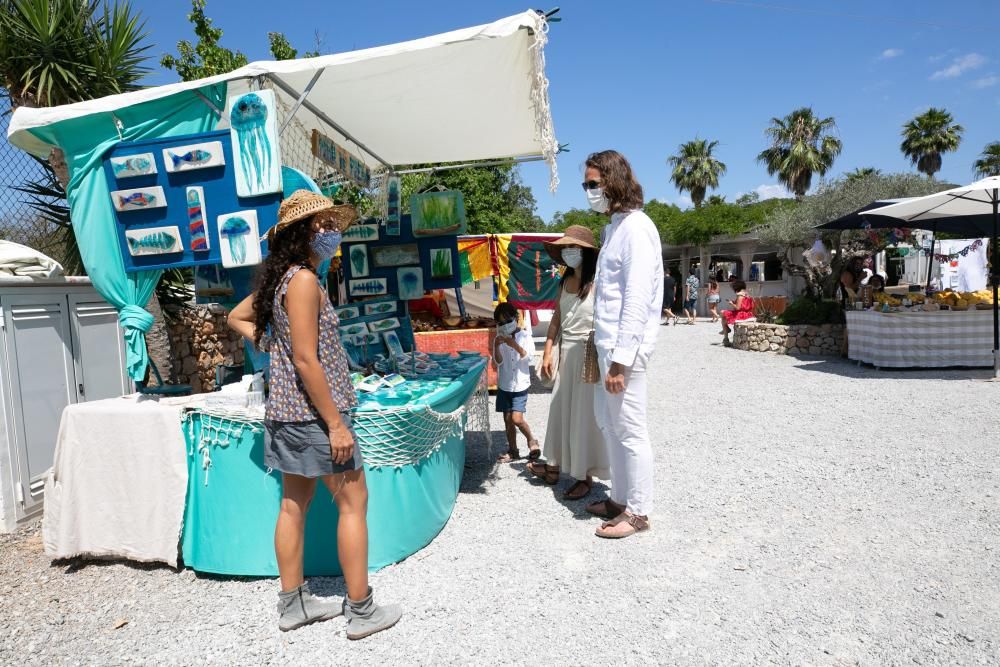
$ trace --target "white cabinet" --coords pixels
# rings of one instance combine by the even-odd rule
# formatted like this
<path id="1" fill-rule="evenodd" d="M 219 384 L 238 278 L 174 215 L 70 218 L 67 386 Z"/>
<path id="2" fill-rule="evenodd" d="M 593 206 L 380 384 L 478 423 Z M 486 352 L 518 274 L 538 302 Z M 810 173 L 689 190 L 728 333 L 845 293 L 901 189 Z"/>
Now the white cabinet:
<path id="1" fill-rule="evenodd" d="M 52 464 L 62 411 L 68 404 L 117 396 L 132 391 L 126 374 L 124 345 L 115 309 L 104 301 L 88 283 L 53 281 L 28 283 L 16 280 L 0 280 L 0 529 L 9 531 L 18 523 L 39 513 L 42 508 L 44 476 Z"/>

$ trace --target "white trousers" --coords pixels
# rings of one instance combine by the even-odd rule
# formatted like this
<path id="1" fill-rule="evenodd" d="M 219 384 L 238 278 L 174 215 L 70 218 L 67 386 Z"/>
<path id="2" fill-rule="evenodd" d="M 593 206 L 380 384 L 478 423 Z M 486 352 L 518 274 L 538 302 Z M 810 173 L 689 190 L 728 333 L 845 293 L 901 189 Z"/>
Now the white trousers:
<path id="1" fill-rule="evenodd" d="M 631 368 L 625 370 L 625 391 L 618 394 L 609 394 L 603 384 L 611 363 L 611 350 L 599 350 L 598 355 L 601 374 L 601 386 L 596 390 L 595 405 L 597 420 L 608 450 L 611 476 L 611 499 L 616 503 L 624 506 L 634 515 L 647 516 L 652 513 L 654 492 L 653 471 L 653 455 L 647 427 L 647 378 L 646 369 L 649 353 L 640 352 Z"/>

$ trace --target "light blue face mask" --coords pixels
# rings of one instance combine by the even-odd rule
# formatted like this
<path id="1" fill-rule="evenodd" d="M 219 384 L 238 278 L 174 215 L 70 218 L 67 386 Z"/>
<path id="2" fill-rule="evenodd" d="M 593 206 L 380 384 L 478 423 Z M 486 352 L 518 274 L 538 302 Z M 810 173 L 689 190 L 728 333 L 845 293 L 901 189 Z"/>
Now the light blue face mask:
<path id="1" fill-rule="evenodd" d="M 310 245 L 312 252 L 316 254 L 322 261 L 333 257 L 341 243 L 342 239 L 342 232 L 334 230 L 332 231 L 323 231 L 316 233 L 312 240 Z"/>

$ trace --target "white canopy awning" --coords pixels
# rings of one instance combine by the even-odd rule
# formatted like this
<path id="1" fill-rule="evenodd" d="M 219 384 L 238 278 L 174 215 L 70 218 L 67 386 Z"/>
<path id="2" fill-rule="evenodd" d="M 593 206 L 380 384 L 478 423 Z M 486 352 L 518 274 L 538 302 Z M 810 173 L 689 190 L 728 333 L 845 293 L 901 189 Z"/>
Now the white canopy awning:
<path id="1" fill-rule="evenodd" d="M 555 171 L 555 155 L 558 150 L 549 108 L 543 51 L 548 29 L 544 18 L 536 12 L 528 11 L 492 23 L 387 46 L 307 59 L 255 62 L 229 73 L 200 80 L 166 85 L 53 108 L 18 108 L 11 119 L 7 137 L 11 143 L 40 157 L 47 157 L 53 147 L 29 131 L 70 119 L 113 112 L 130 106 L 226 81 L 229 94 L 240 94 L 269 79 L 283 105 L 293 108 L 300 93 L 315 83 L 295 118 L 307 132 L 314 129 L 357 148 L 355 154 L 373 169 L 383 162 L 393 166 L 543 155 L 552 169 L 552 188 L 558 183 Z M 345 132 L 333 131 L 328 119 Z"/>

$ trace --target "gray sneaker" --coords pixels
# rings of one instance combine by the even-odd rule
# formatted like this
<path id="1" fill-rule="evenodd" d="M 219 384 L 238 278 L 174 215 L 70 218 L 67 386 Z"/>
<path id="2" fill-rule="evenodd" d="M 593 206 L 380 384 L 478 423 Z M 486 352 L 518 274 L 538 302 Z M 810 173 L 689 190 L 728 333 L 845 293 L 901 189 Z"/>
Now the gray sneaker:
<path id="1" fill-rule="evenodd" d="M 342 603 L 326 598 L 319 598 L 313 595 L 309 589 L 307 582 L 295 589 L 287 592 L 279 592 L 278 610 L 279 614 L 279 630 L 284 631 L 290 631 L 311 623 L 335 618 L 343 613 Z"/>
<path id="2" fill-rule="evenodd" d="M 351 640 L 358 640 L 394 626 L 400 619 L 403 611 L 399 605 L 389 605 L 379 606 L 374 603 L 372 587 L 368 587 L 368 596 L 359 601 L 354 601 L 345 595 L 343 604 L 345 616 L 347 620 L 347 638 Z"/>

